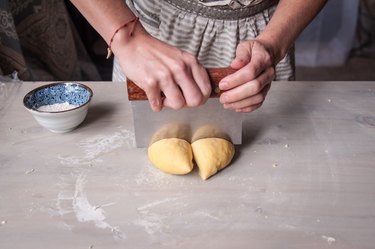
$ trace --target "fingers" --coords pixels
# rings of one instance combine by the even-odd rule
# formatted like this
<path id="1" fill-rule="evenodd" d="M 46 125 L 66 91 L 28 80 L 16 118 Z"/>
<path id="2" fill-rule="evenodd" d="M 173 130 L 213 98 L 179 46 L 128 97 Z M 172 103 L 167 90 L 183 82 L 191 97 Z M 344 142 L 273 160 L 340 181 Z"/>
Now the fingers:
<path id="1" fill-rule="evenodd" d="M 156 88 L 149 91 L 145 91 L 151 107 L 153 111 L 158 112 L 161 110 L 163 105 L 161 96 L 160 92 L 161 91 Z"/>
<path id="2" fill-rule="evenodd" d="M 271 83 L 275 76 L 275 70 L 271 67 L 264 72 L 257 78 L 223 93 L 220 98 L 220 102 L 224 104 L 224 108 L 228 109 L 232 109 L 239 112 L 249 112 L 259 108 L 264 101 L 268 91 Z"/>
<path id="3" fill-rule="evenodd" d="M 247 40 L 249 41 L 244 41 L 239 44 L 236 51 L 236 57 L 232 62 L 232 67 L 238 70 L 234 73 L 222 79 L 219 85 L 220 89 L 225 91 L 220 97 L 220 101 L 226 109 L 232 109 L 238 112 L 250 112 L 260 107 L 264 101 L 270 87 L 271 82 L 275 77 L 275 69 L 270 50 L 260 42 L 255 40 Z"/>
<path id="4" fill-rule="evenodd" d="M 263 67 L 261 60 L 252 60 L 251 62 L 244 67 L 232 74 L 227 76 L 220 81 L 219 86 L 220 89 L 225 91 L 226 90 L 232 89 L 241 85 L 244 83 L 256 78 L 264 69 L 264 65 Z"/>
<path id="5" fill-rule="evenodd" d="M 211 94 L 212 90 L 211 84 L 206 70 L 201 64 L 197 63 L 198 64 L 194 64 L 191 68 L 192 75 L 195 82 L 200 91 L 199 93 L 201 96 L 201 100 L 199 105 L 204 104 L 207 100 Z"/>
<path id="6" fill-rule="evenodd" d="M 180 89 L 177 87 L 178 86 L 174 84 L 169 86 L 163 90 L 165 97 L 163 100 L 163 107 L 167 107 L 171 108 L 175 110 L 178 110 L 184 107 L 186 104 L 185 100 L 182 94 Z"/>
<path id="7" fill-rule="evenodd" d="M 239 69 L 243 67 L 251 61 L 251 47 L 245 45 L 247 44 L 244 43 L 240 43 L 237 47 L 236 52 L 236 56 L 234 60 L 232 61 L 231 66 L 234 69 Z"/>
<path id="8" fill-rule="evenodd" d="M 228 90 L 236 87 L 241 85 L 245 82 L 251 81 L 256 78 L 264 71 L 269 68 L 274 66 L 271 55 L 269 51 L 264 45 L 257 41 L 253 40 L 244 41 L 239 44 L 236 51 L 236 58 L 232 62 L 231 66 L 235 69 L 240 69 L 235 73 L 230 75 L 222 79 L 219 85 L 221 90 Z"/>
<path id="9" fill-rule="evenodd" d="M 244 102 L 240 103 L 233 104 L 232 107 L 236 112 L 250 112 L 254 111 L 263 105 L 264 102 L 266 98 L 267 94 L 271 87 L 271 83 L 267 85 L 266 85 L 259 94 L 255 95 L 253 100 L 248 101 L 248 103 L 247 104 L 245 99 Z"/>
<path id="10" fill-rule="evenodd" d="M 210 95 L 211 91 L 211 87 L 209 79 L 206 71 L 204 67 L 199 64 L 195 58 L 188 56 L 187 65 L 176 70 L 174 72 L 175 83 L 178 85 L 182 93 L 186 103 L 186 106 L 191 107 L 195 107 L 205 103 Z"/>
<path id="11" fill-rule="evenodd" d="M 192 55 L 189 54 L 184 56 L 185 63 L 177 62 L 172 66 L 164 65 L 158 69 L 157 73 L 155 74 L 142 85 L 148 97 L 151 107 L 155 111 L 159 111 L 164 107 L 169 107 L 176 110 L 180 109 L 186 106 L 189 107 L 196 107 L 206 102 L 211 93 L 211 87 L 209 78 L 205 68 L 200 64 L 198 62 Z M 163 93 L 164 98 L 161 98 L 160 93 Z"/>
<path id="12" fill-rule="evenodd" d="M 144 88 L 150 103 L 151 107 L 154 111 L 160 111 L 164 107 L 169 107 L 176 110 L 183 108 L 186 105 L 185 100 L 179 87 L 175 82 L 173 74 L 168 67 L 164 66 L 165 67 L 161 67 L 153 78 L 148 79 L 148 83 Z M 165 96 L 162 99 L 161 93 Z"/>
<path id="13" fill-rule="evenodd" d="M 147 34 L 141 36 L 137 36 L 140 42 L 136 43 L 132 43 L 131 49 L 120 49 L 115 53 L 126 76 L 131 79 L 141 88 L 145 91 L 150 103 L 152 110 L 159 111 L 165 106 L 175 109 L 179 109 L 186 106 L 197 106 L 205 103 L 211 92 L 211 87 L 207 73 L 203 67 L 198 61 L 195 56 L 159 40 Z"/>

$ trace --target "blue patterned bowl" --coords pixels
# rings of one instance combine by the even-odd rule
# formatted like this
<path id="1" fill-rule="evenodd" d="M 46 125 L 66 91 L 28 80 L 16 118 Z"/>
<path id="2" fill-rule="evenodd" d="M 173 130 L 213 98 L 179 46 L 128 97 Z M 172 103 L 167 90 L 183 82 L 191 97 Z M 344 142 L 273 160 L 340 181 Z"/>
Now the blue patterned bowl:
<path id="1" fill-rule="evenodd" d="M 64 133 L 72 130 L 82 123 L 86 116 L 93 93 L 90 88 L 80 83 L 68 82 L 62 83 L 54 83 L 41 86 L 33 90 L 26 94 L 23 100 L 23 103 L 26 109 L 32 114 L 39 124 L 53 132 L 58 133 Z"/>

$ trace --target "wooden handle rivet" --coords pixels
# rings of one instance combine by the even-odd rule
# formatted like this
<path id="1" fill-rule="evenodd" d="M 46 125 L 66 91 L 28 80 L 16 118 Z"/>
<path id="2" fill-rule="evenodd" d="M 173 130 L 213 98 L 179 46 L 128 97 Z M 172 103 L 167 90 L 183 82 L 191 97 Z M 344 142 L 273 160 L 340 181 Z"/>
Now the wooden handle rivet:
<path id="1" fill-rule="evenodd" d="M 221 92 L 220 88 L 218 87 L 217 86 L 214 90 L 215 93 L 218 94 Z"/>

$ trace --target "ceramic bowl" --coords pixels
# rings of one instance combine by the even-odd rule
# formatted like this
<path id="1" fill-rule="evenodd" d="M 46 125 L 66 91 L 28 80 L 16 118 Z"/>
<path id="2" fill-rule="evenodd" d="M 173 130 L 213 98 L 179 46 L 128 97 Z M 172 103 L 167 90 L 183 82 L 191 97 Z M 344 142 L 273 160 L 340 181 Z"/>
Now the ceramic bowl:
<path id="1" fill-rule="evenodd" d="M 26 108 L 33 116 L 39 124 L 55 133 L 63 133 L 68 132 L 76 128 L 85 119 L 93 93 L 89 87 L 80 83 L 68 82 L 64 82 L 62 83 L 54 83 L 41 86 L 33 90 L 26 94 L 23 100 L 23 103 Z"/>

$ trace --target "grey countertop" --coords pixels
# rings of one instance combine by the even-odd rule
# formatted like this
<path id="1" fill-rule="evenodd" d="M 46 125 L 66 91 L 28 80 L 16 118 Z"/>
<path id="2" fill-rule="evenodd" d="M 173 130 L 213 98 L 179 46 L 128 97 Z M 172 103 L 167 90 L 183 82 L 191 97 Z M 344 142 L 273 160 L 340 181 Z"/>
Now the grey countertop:
<path id="1" fill-rule="evenodd" d="M 275 82 L 262 108 L 245 116 L 243 127 L 244 144 L 236 147 L 236 155 L 231 165 L 207 181 L 201 180 L 196 170 L 187 176 L 174 176 L 163 173 L 149 163 L 146 149 L 135 149 L 131 110 L 123 83 L 103 82 L 85 83 L 93 89 L 94 95 L 87 118 L 82 125 L 72 132 L 64 134 L 54 134 L 41 127 L 23 107 L 22 98 L 29 91 L 42 83 L 0 83 L 0 248 L 87 248 L 261 248 L 349 248 L 362 249 L 375 248 L 375 82 Z"/>

